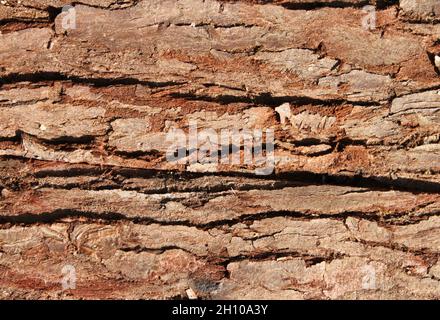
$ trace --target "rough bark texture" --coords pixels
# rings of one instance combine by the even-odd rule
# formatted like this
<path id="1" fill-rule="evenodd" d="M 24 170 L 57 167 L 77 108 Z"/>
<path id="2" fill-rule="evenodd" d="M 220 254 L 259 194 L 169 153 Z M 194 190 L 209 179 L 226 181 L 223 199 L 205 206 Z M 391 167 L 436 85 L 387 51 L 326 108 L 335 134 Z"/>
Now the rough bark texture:
<path id="1" fill-rule="evenodd" d="M 440 5 L 438 0 L 369 1 L 365 0 L 278 0 L 271 1 L 159 0 L 84 0 L 75 2 L 76 29 L 62 28 L 65 0 L 5 0 L 0 3 L 0 298 L 146 298 L 259 299 L 440 298 Z M 275 172 L 268 176 L 256 176 L 252 165 L 175 164 L 166 160 L 167 133 L 173 126 L 187 131 L 189 121 L 197 121 L 200 128 L 227 129 L 273 129 L 275 133 Z M 76 288 L 63 291 L 60 283 L 64 265 L 75 266 Z M 376 28 L 364 28 L 365 4 L 376 7 Z"/>

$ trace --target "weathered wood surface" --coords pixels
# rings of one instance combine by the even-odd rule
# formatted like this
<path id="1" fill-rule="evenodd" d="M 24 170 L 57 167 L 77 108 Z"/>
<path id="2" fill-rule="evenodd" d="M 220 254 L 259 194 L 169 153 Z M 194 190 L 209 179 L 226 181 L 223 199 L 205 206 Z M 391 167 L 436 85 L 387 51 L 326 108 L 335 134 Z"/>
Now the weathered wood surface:
<path id="1" fill-rule="evenodd" d="M 204 299 L 261 298 L 265 299 L 440 298 L 440 23 L 440 6 L 437 0 L 386 1 L 334 0 L 224 1 L 204 0 L 84 0 L 74 6 L 77 28 L 66 30 L 63 26 L 65 0 L 5 0 L 0 3 L 0 298 L 70 298 L 188 298 L 188 292 Z M 187 131 L 189 121 L 197 121 L 199 128 L 228 129 L 273 129 L 275 137 L 274 172 L 267 176 L 255 175 L 253 165 L 176 164 L 166 160 L 167 134 L 172 127 Z M 75 289 L 63 290 L 60 283 L 65 265 L 74 266 L 77 278 Z M 376 28 L 368 29 L 362 24 L 367 13 L 365 5 L 375 6 Z M 375 279 L 365 285 L 366 275 Z"/>

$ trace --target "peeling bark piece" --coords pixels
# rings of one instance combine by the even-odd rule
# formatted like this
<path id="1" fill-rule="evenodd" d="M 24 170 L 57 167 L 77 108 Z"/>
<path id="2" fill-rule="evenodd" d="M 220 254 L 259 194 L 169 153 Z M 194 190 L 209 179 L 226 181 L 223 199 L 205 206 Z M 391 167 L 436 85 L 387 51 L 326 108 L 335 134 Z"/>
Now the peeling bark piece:
<path id="1" fill-rule="evenodd" d="M 346 92 L 347 90 L 347 99 L 353 101 L 368 101 L 371 99 L 378 101 L 385 100 L 391 97 L 392 79 L 388 76 L 382 76 L 363 72 L 363 71 L 354 70 L 348 73 L 338 76 L 329 76 L 319 79 L 319 84 L 323 92 L 325 92 L 327 88 L 338 88 L 343 87 Z"/>
<path id="2" fill-rule="evenodd" d="M 430 91 L 409 95 L 394 99 L 391 108 L 391 113 L 413 113 L 415 112 L 423 114 L 432 115 L 438 112 L 440 108 L 440 91 L 436 90 Z"/>
<path id="3" fill-rule="evenodd" d="M 105 113 L 105 109 L 101 108 L 81 108 L 74 106 L 58 106 L 51 105 L 49 110 L 47 104 L 43 103 L 39 103 L 31 106 L 24 106 L 0 109 L 0 117 L 1 121 L 0 130 L 0 136 L 5 137 L 13 137 L 17 131 L 21 131 L 41 139 L 50 140 L 55 140 L 67 137 L 75 139 L 102 135 L 106 133 L 107 127 L 105 123 L 100 122 Z"/>
<path id="4" fill-rule="evenodd" d="M 438 1 L 434 0 L 400 0 L 400 6 L 403 11 L 405 19 L 418 22 L 423 21 L 439 21 L 440 17 L 440 5 Z"/>
<path id="5" fill-rule="evenodd" d="M 68 0 L 4 0 L 0 5 L 0 21 L 14 21 L 43 22 L 49 22 L 53 17 L 53 11 L 59 9 L 65 6 L 71 5 L 72 2 Z M 87 5 L 97 7 L 117 9 L 124 8 L 134 5 L 137 1 L 126 0 L 122 1 L 106 0 L 82 0 L 81 3 Z"/>
<path id="6" fill-rule="evenodd" d="M 40 87 L 32 88 L 23 87 L 0 91 L 0 105 L 8 106 L 25 104 L 36 103 L 42 101 L 53 100 L 57 100 L 59 92 L 60 91 L 56 89 L 51 87 L 44 86 Z"/>
<path id="7" fill-rule="evenodd" d="M 327 58 L 319 59 L 318 55 L 309 50 L 297 49 L 290 49 L 280 52 L 260 52 L 255 55 L 255 60 L 261 60 L 272 65 L 281 72 L 287 72 L 296 73 L 298 76 L 307 81 L 314 81 L 325 75 L 329 74 L 338 63 L 336 60 Z"/>
<path id="8" fill-rule="evenodd" d="M 11 33 L 4 34 L 0 34 L 0 75 L 2 76 L 10 74 L 20 74 L 18 73 L 28 74 L 42 72 L 48 72 L 52 71 L 50 67 L 54 63 L 48 53 L 48 48 L 53 31 L 47 28 L 34 29 L 27 29 Z"/>

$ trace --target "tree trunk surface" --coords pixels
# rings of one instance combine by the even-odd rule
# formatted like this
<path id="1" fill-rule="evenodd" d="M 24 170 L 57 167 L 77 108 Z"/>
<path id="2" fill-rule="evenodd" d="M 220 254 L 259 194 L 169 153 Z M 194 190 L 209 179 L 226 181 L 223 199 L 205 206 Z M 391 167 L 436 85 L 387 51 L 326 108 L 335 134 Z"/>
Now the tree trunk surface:
<path id="1" fill-rule="evenodd" d="M 4 0 L 0 6 L 0 299 L 169 299 L 173 298 L 226 299 L 440 299 L 440 5 L 438 0 L 275 0 L 271 1 L 161 0 L 82 0 L 70 8 L 65 0 Z M 202 132 L 263 132 L 266 161 L 273 145 L 273 172 L 257 175 L 258 163 L 244 161 L 246 146 L 216 139 L 215 154 L 238 155 L 240 163 L 225 162 L 211 163 L 190 160 L 202 147 L 197 143 L 184 149 L 184 161 L 169 161 L 170 132 L 179 132 L 190 143 L 192 123 Z M 267 141 L 273 131 L 273 144 Z"/>

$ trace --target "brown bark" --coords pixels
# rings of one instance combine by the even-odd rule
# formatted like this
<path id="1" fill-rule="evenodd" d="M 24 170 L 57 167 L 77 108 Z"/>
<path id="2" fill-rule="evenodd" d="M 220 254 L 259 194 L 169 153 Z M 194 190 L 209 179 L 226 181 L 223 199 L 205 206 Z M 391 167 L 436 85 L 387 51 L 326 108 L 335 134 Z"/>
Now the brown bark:
<path id="1" fill-rule="evenodd" d="M 387 1 L 335 0 L 224 1 L 208 0 L 82 0 L 75 5 L 76 28 L 63 27 L 65 0 L 5 0 L 0 5 L 0 298 L 40 299 L 91 298 L 185 298 L 220 299 L 261 298 L 265 299 L 440 298 L 440 160 L 440 8 L 436 0 Z M 274 130 L 274 172 L 267 176 L 255 175 L 256 164 L 178 164 L 166 160 L 168 130 L 178 127 L 187 133 L 190 121 L 197 121 L 198 128 Z M 77 279 L 75 288 L 62 290 L 64 266 L 74 266 Z M 376 7 L 375 28 L 365 29 L 366 4 Z M 217 141 L 216 148 L 234 153 L 229 144 Z"/>

